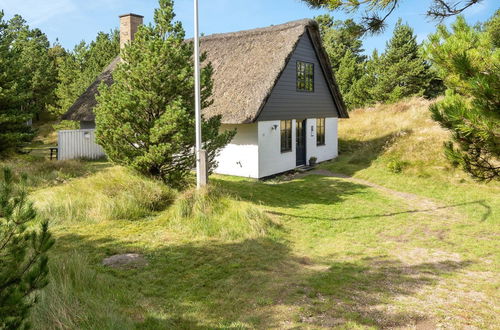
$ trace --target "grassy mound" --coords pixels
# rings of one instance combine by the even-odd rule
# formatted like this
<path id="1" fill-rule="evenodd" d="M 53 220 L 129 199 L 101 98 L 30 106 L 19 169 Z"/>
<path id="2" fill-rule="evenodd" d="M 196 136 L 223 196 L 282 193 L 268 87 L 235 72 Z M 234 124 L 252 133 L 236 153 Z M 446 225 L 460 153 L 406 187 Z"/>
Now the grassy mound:
<path id="1" fill-rule="evenodd" d="M 243 239 L 261 237 L 272 233 L 277 226 L 264 212 L 255 206 L 245 202 L 236 200 L 229 196 L 222 193 L 220 187 L 209 187 L 202 191 L 190 190 L 180 195 L 165 215 L 167 226 L 171 229 L 189 237 L 203 237 L 218 238 L 226 240 Z"/>
<path id="2" fill-rule="evenodd" d="M 429 106 L 434 102 L 419 98 L 415 98 L 388 105 L 379 105 L 375 107 L 355 110 L 350 113 L 351 118 L 341 121 L 339 131 L 340 157 L 334 168 L 347 174 L 353 174 L 358 171 L 373 165 L 383 168 L 389 172 L 398 173 L 402 172 L 423 177 L 429 177 L 445 171 L 447 176 L 453 170 L 445 158 L 443 152 L 443 142 L 449 138 L 449 134 L 430 118 Z M 460 175 L 460 171 L 456 171 L 456 175 Z"/>
<path id="3" fill-rule="evenodd" d="M 449 140 L 450 134 L 431 119 L 429 108 L 433 101 L 418 98 L 414 98 L 396 103 L 355 110 L 350 113 L 351 118 L 340 122 L 339 131 L 340 157 L 334 161 L 322 164 L 321 166 L 332 171 L 346 174 L 368 180 L 395 190 L 413 193 L 432 198 L 450 205 L 463 205 L 463 209 L 472 219 L 493 219 L 498 218 L 499 201 L 498 197 L 500 186 L 498 182 L 482 183 L 476 182 L 460 169 L 453 168 L 444 155 L 443 142 Z"/>
<path id="4" fill-rule="evenodd" d="M 55 187 L 39 190 L 33 195 L 36 205 L 42 216 L 46 217 L 54 223 L 90 221 L 96 222 L 115 219 L 134 220 L 142 218 L 164 209 L 173 200 L 174 192 L 162 184 L 139 176 L 121 167 L 113 167 L 88 177 L 73 180 L 65 184 Z"/>

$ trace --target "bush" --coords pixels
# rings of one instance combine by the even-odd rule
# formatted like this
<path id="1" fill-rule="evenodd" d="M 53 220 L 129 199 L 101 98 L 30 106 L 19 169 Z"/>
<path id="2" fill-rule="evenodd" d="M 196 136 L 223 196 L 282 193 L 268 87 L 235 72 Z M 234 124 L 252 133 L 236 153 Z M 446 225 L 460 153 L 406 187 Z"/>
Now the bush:
<path id="1" fill-rule="evenodd" d="M 387 167 L 391 173 L 399 173 L 403 172 L 404 168 L 407 166 L 407 162 L 402 161 L 398 159 L 393 159 L 387 163 Z"/>
<path id="2" fill-rule="evenodd" d="M 258 208 L 248 203 L 233 199 L 229 196 L 222 193 L 216 187 L 209 187 L 201 191 L 189 190 L 180 196 L 166 215 L 168 218 L 168 227 L 189 236 L 197 237 L 211 237 L 231 240 L 264 236 L 276 228 L 276 224 L 262 211 Z"/>
<path id="3" fill-rule="evenodd" d="M 114 167 L 88 177 L 74 180 L 61 186 L 41 190 L 36 193 L 37 204 L 42 214 L 50 214 L 56 222 L 101 221 L 120 219 L 127 220 L 139 219 L 164 209 L 174 198 L 175 192 L 159 182 L 145 178 L 121 167 Z"/>

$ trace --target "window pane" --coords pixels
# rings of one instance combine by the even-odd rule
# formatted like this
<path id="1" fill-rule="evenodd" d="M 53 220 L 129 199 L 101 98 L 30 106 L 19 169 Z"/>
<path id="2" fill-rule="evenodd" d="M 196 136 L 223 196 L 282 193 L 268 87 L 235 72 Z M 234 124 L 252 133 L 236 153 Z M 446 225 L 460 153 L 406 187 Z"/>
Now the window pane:
<path id="1" fill-rule="evenodd" d="M 318 118 L 317 121 L 317 145 L 324 145 L 325 143 L 325 118 Z"/>
<path id="2" fill-rule="evenodd" d="M 282 152 L 291 151 L 291 137 L 292 139 L 291 130 L 291 120 L 287 120 L 285 121 L 281 121 L 280 124 L 280 132 L 281 146 L 281 150 Z"/>
<path id="3" fill-rule="evenodd" d="M 301 91 L 305 91 L 314 92 L 314 64 L 305 62 L 297 61 L 297 90 Z"/>

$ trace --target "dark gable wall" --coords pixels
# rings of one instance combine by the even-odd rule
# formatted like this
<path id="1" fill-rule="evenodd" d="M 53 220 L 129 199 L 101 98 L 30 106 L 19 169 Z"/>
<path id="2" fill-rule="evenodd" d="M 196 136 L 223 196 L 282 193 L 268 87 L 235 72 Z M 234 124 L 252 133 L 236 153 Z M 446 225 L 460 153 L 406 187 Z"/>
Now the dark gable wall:
<path id="1" fill-rule="evenodd" d="M 305 33 L 301 38 L 294 53 L 273 90 L 266 104 L 262 110 L 257 120 L 259 121 L 272 120 L 297 119 L 324 117 L 338 117 L 338 113 L 328 86 L 308 33 Z M 314 92 L 300 92 L 296 90 L 296 61 L 301 61 L 314 63 L 314 69 L 315 81 Z"/>

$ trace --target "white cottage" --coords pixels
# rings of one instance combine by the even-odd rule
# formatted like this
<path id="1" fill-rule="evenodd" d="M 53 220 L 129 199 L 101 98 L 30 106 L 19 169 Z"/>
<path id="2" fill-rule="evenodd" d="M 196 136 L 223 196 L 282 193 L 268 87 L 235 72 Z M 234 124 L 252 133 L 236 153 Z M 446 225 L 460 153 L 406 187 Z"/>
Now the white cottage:
<path id="1" fill-rule="evenodd" d="M 270 27 L 239 32 L 213 35 L 201 38 L 201 50 L 207 53 L 207 60 L 212 63 L 214 71 L 213 105 L 203 110 L 204 116 L 222 115 L 222 129 L 236 129 L 237 133 L 233 140 L 218 156 L 216 173 L 256 178 L 263 178 L 306 165 L 313 156 L 320 162 L 335 158 L 338 154 L 338 118 L 349 118 L 333 75 L 328 57 L 322 45 L 318 24 L 312 20 L 300 20 Z M 98 86 L 101 82 L 112 83 L 112 72 L 120 60 L 116 58 L 65 114 L 64 119 L 80 121 L 81 128 L 92 131 L 95 126 L 93 110 Z M 132 14 L 120 16 L 122 44 L 131 39 L 138 25 L 142 23 L 142 17 Z M 69 154 L 60 149 L 60 155 Z"/>

